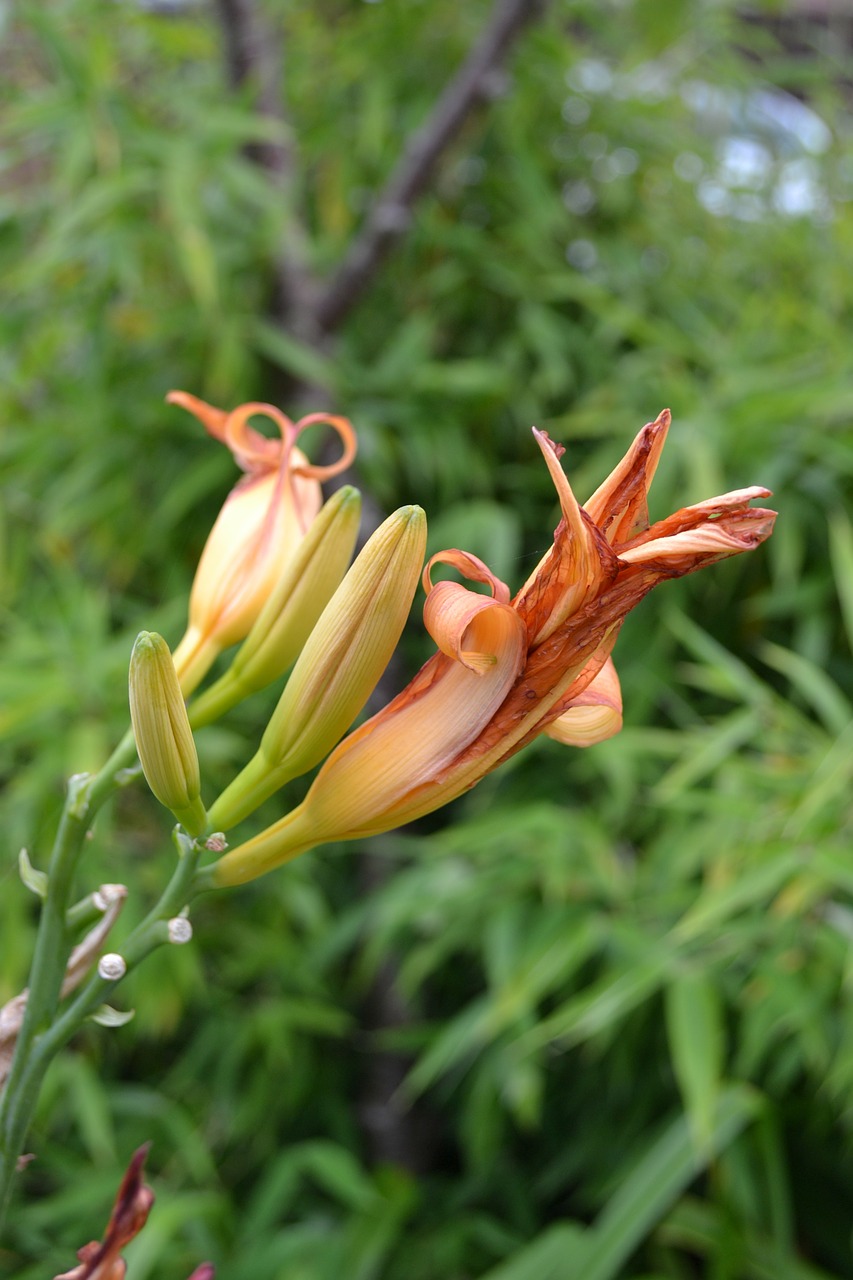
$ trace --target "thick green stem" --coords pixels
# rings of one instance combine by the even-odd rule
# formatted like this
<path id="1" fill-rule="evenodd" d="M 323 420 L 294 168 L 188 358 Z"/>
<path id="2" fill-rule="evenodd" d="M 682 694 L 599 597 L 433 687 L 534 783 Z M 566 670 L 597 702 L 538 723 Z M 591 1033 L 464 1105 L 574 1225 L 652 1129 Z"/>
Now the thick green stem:
<path id="1" fill-rule="evenodd" d="M 132 735 L 126 735 L 102 770 L 96 776 L 77 775 L 69 781 L 65 803 L 49 863 L 47 891 L 41 913 L 28 989 L 29 995 L 12 1065 L 0 1105 L 0 1228 L 4 1218 L 45 1067 L 39 1063 L 39 1048 L 42 1038 L 54 1022 L 72 938 L 68 914 L 75 872 L 86 834 L 98 809 L 112 792 L 128 780 L 128 770 L 136 756 Z"/>
<path id="2" fill-rule="evenodd" d="M 28 1069 L 37 1036 L 49 1026 L 55 1015 L 69 948 L 69 938 L 66 920 L 74 873 L 89 821 L 88 800 L 90 777 L 79 775 L 70 780 L 66 799 L 49 865 L 47 893 L 43 904 L 30 976 L 29 995 L 12 1065 L 0 1109 L 0 1221 L 7 1206 L 18 1158 L 21 1153 L 37 1092 Z"/>

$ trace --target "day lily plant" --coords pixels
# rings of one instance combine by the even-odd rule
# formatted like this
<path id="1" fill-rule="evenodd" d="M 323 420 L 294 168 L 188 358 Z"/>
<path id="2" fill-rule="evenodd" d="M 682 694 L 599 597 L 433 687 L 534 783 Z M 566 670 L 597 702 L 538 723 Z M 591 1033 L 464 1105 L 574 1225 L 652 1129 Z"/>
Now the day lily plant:
<path id="1" fill-rule="evenodd" d="M 578 503 L 560 464 L 562 449 L 543 432 L 533 431 L 557 490 L 562 514 L 552 546 L 515 596 L 477 557 L 455 548 L 432 557 L 424 572 L 424 623 L 438 651 L 390 704 L 343 740 L 330 755 L 301 804 L 272 826 L 231 851 L 201 875 L 205 883 L 221 887 L 249 880 L 319 844 L 374 835 L 411 821 L 455 799 L 542 732 L 570 745 L 587 746 L 610 736 L 621 728 L 621 694 L 610 654 L 625 615 L 657 584 L 756 546 L 771 534 L 775 513 L 748 504 L 769 494 L 764 488 L 745 489 L 689 507 L 650 526 L 646 498 L 670 424 L 668 410 L 641 431 L 625 458 L 582 508 Z M 432 567 L 442 561 L 470 580 L 488 585 L 490 598 L 450 581 L 431 582 Z M 353 624 L 344 609 L 339 625 Z"/>
<path id="2" fill-rule="evenodd" d="M 769 495 L 756 486 L 706 500 L 650 524 L 647 497 L 671 421 L 668 410 L 641 430 L 623 459 L 582 506 L 562 469 L 562 447 L 534 428 L 536 443 L 556 489 L 561 516 L 548 551 L 515 593 L 479 559 L 461 548 L 446 549 L 425 563 L 426 519 L 419 507 L 403 506 L 374 531 L 348 569 L 358 531 L 360 496 L 346 485 L 323 504 L 321 482 L 348 468 L 355 454 L 355 433 L 345 417 L 314 414 L 294 423 L 272 405 L 250 403 L 225 413 L 184 392 L 168 398 L 196 416 L 245 474 L 228 497 L 204 548 L 191 592 L 187 630 L 172 654 L 164 637 L 143 631 L 129 662 L 132 729 L 99 773 L 72 777 L 48 871 L 37 871 L 22 854 L 21 877 L 44 901 L 29 987 L 0 1012 L 0 1080 L 8 1071 L 0 1109 L 0 1223 L 12 1193 L 38 1092 L 50 1061 L 88 1017 L 115 1026 L 128 1017 L 109 1006 L 108 997 L 121 978 L 158 946 L 186 944 L 193 936 L 187 909 L 202 891 L 242 884 L 324 843 L 368 837 L 406 824 L 454 800 L 542 733 L 564 745 L 590 746 L 617 733 L 622 723 L 621 691 L 611 655 L 625 615 L 656 585 L 757 546 L 770 535 L 776 513 L 750 504 Z M 175 819 L 176 866 L 159 902 L 116 951 L 103 953 L 128 889 L 102 885 L 74 904 L 73 889 L 86 834 L 105 800 L 141 775 Z M 254 755 L 219 796 L 207 797 L 194 736 L 245 698 L 290 672 Z M 403 631 L 420 579 L 424 588 L 423 622 L 437 649 L 406 687 L 377 713 L 352 730 L 377 685 Z M 121 1276 L 119 1250 L 144 1220 L 149 1206 L 138 1155 L 122 1194 L 135 1227 L 124 1227 L 119 1201 L 104 1245 L 88 1246 L 73 1277 Z M 258 833 L 238 833 L 260 805 L 321 764 L 301 802 Z M 343 444 L 337 463 L 311 464 L 297 442 L 311 426 L 330 426 Z M 200 688 L 217 657 L 232 649 L 224 670 L 206 689 Z M 249 424 L 260 416 L 273 424 L 278 436 L 270 438 Z M 436 580 L 437 566 L 450 567 L 463 581 Z"/>

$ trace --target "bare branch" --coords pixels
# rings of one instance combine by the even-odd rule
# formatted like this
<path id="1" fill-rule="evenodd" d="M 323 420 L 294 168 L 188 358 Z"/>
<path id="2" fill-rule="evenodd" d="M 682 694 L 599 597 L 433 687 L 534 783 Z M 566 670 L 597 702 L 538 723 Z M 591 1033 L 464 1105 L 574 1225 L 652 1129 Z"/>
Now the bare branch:
<path id="1" fill-rule="evenodd" d="M 284 124 L 282 97 L 280 51 L 272 48 L 269 33 L 256 9 L 254 0 L 215 0 L 223 36 L 225 62 L 232 87 L 237 91 L 249 83 L 254 89 L 256 110 L 259 115 Z M 289 177 L 295 168 L 293 149 L 283 132 L 281 139 L 254 144 L 252 154 L 269 173 Z"/>
<path id="2" fill-rule="evenodd" d="M 237 90 L 248 84 L 254 88 L 257 114 L 282 126 L 278 136 L 246 147 L 247 154 L 268 173 L 281 192 L 287 213 L 287 227 L 274 267 L 276 294 L 274 309 L 276 320 L 303 341 L 316 342 L 320 336 L 315 322 L 317 286 L 308 267 L 307 233 L 297 211 L 299 160 L 294 135 L 285 113 L 282 82 L 284 70 L 283 41 L 275 41 L 259 13 L 255 0 L 215 0 L 223 36 L 225 61 L 232 86 Z"/>
<path id="3" fill-rule="evenodd" d="M 351 246 L 337 274 L 318 299 L 316 317 L 320 330 L 327 332 L 335 329 L 361 296 L 380 263 L 409 224 L 412 204 L 429 183 L 439 157 L 458 133 L 469 113 L 477 104 L 494 96 L 496 77 L 513 44 L 526 25 L 542 15 L 549 0 L 497 0 L 490 19 L 469 56 L 444 91 L 424 125 L 411 136 L 391 176 L 371 208 L 363 228 Z"/>

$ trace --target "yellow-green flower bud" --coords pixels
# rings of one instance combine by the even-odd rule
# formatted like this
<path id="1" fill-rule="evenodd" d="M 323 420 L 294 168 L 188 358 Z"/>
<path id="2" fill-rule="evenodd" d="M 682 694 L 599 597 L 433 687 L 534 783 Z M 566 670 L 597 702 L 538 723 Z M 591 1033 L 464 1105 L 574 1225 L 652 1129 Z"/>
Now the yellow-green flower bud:
<path id="1" fill-rule="evenodd" d="M 198 758 L 176 670 L 167 644 L 158 633 L 141 632 L 134 645 L 130 661 L 129 696 L 131 718 L 142 769 L 153 793 L 162 804 L 170 810 L 191 835 L 201 835 L 207 824 L 205 810 L 200 798 L 200 778 Z"/>
<path id="2" fill-rule="evenodd" d="M 254 810 L 287 781 L 309 770 L 332 749 L 369 698 L 392 654 L 405 624 L 422 567 L 426 540 L 426 518 L 421 508 L 407 505 L 390 516 L 371 537 L 322 614 L 304 647 L 253 759 L 213 805 L 209 819 L 217 829 L 228 830 Z"/>
<path id="3" fill-rule="evenodd" d="M 296 659 L 326 605 L 343 578 L 355 547 L 360 518 L 361 501 L 359 492 L 351 486 L 344 486 L 334 494 L 319 512 L 292 558 L 283 560 L 281 573 L 249 634 L 225 674 L 189 707 L 190 723 L 196 728 L 213 721 L 249 695 L 267 686 L 286 672 Z"/>

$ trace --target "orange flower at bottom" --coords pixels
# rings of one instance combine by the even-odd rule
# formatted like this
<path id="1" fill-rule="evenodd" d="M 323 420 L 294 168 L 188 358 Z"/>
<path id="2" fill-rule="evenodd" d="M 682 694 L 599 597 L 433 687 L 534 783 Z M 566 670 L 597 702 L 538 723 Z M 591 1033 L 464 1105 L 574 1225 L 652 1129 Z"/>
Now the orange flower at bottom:
<path id="1" fill-rule="evenodd" d="M 756 547 L 770 535 L 776 513 L 748 506 L 753 499 L 769 496 L 764 488 L 745 489 L 686 508 L 649 527 L 646 497 L 670 423 L 668 410 L 641 430 L 627 455 L 582 509 L 577 503 L 558 460 L 563 450 L 544 433 L 534 432 L 558 492 L 563 516 L 550 549 L 512 601 L 508 589 L 476 557 L 454 550 L 436 557 L 492 589 L 492 599 L 450 582 L 430 583 L 431 561 L 424 574 L 427 596 L 423 620 L 440 649 L 392 702 L 338 745 L 324 764 L 301 805 L 261 834 L 230 852 L 209 870 L 211 882 L 219 887 L 248 881 L 320 843 L 373 835 L 409 822 L 455 799 L 543 731 L 572 745 L 590 745 L 621 728 L 621 695 L 610 657 L 623 617 L 660 581 L 681 576 L 721 559 Z"/>

